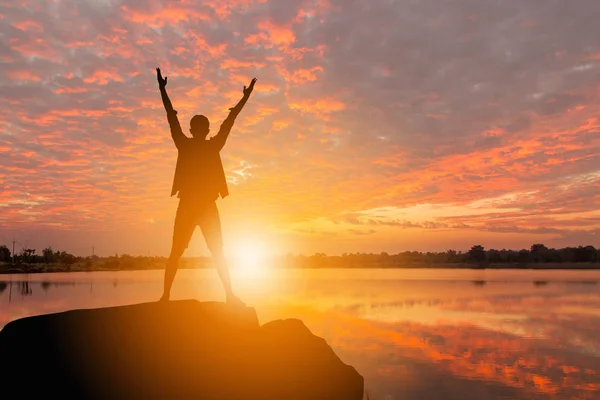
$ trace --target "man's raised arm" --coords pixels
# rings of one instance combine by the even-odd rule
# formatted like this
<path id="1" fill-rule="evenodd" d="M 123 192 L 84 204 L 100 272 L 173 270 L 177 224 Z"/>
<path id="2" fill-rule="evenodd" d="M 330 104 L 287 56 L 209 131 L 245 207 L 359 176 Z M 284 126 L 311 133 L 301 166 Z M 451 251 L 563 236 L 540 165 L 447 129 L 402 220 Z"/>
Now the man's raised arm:
<path id="1" fill-rule="evenodd" d="M 243 97 L 234 107 L 230 108 L 230 112 L 227 118 L 223 122 L 217 135 L 212 139 L 216 144 L 219 150 L 223 147 L 229 134 L 237 116 L 240 112 L 246 103 L 252 92 L 257 79 L 253 78 L 249 86 L 248 87 L 244 86 L 243 91 Z"/>
<path id="2" fill-rule="evenodd" d="M 179 143 L 186 139 L 185 135 L 184 135 L 177 117 L 177 111 L 174 109 L 166 91 L 167 77 L 163 78 L 161 73 L 160 68 L 156 68 L 157 74 L 157 78 L 163 104 L 167 113 L 167 117 L 170 127 L 172 137 L 177 147 L 179 147 Z"/>

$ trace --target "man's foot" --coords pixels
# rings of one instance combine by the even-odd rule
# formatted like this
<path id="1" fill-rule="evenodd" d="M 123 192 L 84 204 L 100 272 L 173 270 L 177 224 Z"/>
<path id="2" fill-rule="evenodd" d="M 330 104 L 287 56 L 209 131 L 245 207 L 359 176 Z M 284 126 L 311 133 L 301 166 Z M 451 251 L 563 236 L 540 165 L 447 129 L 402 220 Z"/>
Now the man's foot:
<path id="1" fill-rule="evenodd" d="M 165 303 L 169 301 L 169 296 L 167 296 L 163 294 L 164 295 L 160 298 L 159 302 L 161 303 Z"/>
<path id="2" fill-rule="evenodd" d="M 226 301 L 227 305 L 238 307 L 246 307 L 245 303 L 244 303 L 236 296 L 232 293 L 231 293 L 226 296 Z"/>

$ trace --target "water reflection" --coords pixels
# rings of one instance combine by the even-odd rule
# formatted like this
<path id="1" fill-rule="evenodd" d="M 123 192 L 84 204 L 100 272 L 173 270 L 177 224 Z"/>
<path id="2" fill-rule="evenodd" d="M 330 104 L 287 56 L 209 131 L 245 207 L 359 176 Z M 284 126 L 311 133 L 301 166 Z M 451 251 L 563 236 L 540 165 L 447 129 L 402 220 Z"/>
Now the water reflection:
<path id="1" fill-rule="evenodd" d="M 33 293 L 32 289 L 30 285 L 29 281 L 23 281 L 21 282 L 17 282 L 19 291 L 22 297 L 23 296 L 31 296 Z"/>
<path id="2" fill-rule="evenodd" d="M 14 283 L 16 286 L 15 290 L 22 297 L 29 296 L 33 296 L 33 287 L 28 279 L 24 280 L 15 281 Z M 13 285 L 13 281 L 12 280 L 8 281 L 0 281 L 0 295 L 8 288 L 9 293 L 8 298 L 8 302 L 11 303 L 13 298 L 12 295 Z M 41 286 L 45 291 L 48 287 L 44 284 L 50 285 L 50 282 L 42 282 Z"/>
<path id="3" fill-rule="evenodd" d="M 532 272 L 472 271 L 306 270 L 293 270 L 259 276 L 234 276 L 238 291 L 248 303 L 256 307 L 261 323 L 280 318 L 301 318 L 314 334 L 325 338 L 344 362 L 353 365 L 365 377 L 370 400 L 397 399 L 497 399 L 589 399 L 600 398 L 600 295 L 596 283 L 600 278 L 600 271 L 542 271 Z M 15 276 L 0 284 L 0 326 L 13 319 L 28 315 L 61 311 L 74 308 L 100 307 L 158 300 L 162 287 L 162 271 L 140 271 L 136 272 L 82 273 Z M 196 298 L 200 300 L 222 300 L 222 292 L 214 270 L 182 270 L 175 282 L 173 298 Z M 19 296 L 9 296 L 12 285 Z"/>

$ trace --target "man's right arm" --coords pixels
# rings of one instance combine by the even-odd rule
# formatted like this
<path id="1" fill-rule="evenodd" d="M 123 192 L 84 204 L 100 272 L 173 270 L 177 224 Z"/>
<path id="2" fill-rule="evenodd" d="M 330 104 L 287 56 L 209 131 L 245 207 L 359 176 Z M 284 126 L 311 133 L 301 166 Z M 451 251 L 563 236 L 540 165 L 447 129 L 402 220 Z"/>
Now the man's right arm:
<path id="1" fill-rule="evenodd" d="M 157 68 L 157 78 L 163 104 L 167 113 L 167 117 L 170 127 L 172 137 L 177 147 L 187 138 L 183 133 L 177 115 L 177 111 L 174 109 L 166 91 L 167 77 L 163 78 L 161 74 L 160 68 Z"/>

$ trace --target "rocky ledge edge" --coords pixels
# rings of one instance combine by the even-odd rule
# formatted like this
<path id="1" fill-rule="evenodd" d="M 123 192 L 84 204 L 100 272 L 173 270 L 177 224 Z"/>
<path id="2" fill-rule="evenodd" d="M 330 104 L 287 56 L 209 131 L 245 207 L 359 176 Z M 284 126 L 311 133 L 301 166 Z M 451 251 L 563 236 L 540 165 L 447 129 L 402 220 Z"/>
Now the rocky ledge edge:
<path id="1" fill-rule="evenodd" d="M 235 307 L 219 302 L 201 302 L 194 300 L 182 300 L 93 309 L 83 309 L 23 318 L 8 323 L 0 333 L 0 375 L 6 384 L 2 393 L 12 392 L 22 398 L 57 395 L 62 398 L 110 399 L 159 398 L 168 399 L 355 400 L 363 400 L 364 378 L 351 366 L 344 364 L 325 340 L 312 334 L 302 321 L 295 319 L 277 320 L 260 325 L 255 310 L 250 307 Z"/>

